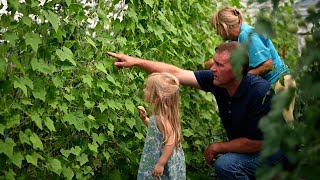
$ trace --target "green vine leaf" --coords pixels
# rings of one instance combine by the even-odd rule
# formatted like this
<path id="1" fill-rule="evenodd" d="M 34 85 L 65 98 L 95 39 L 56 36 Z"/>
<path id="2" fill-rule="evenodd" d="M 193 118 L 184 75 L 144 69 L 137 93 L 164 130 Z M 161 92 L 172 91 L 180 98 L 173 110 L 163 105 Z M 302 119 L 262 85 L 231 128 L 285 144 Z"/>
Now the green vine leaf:
<path id="1" fill-rule="evenodd" d="M 107 140 L 107 136 L 106 138 L 105 134 L 101 133 L 99 135 L 95 133 L 92 134 L 93 142 L 97 142 L 101 145 L 100 146 L 104 143 L 103 142 Z"/>
<path id="2" fill-rule="evenodd" d="M 128 98 L 125 102 L 125 106 L 127 110 L 129 110 L 133 115 L 135 111 L 135 106 L 133 102 L 129 99 Z"/>
<path id="3" fill-rule="evenodd" d="M 5 126 L 4 125 L 0 123 L 0 134 L 4 135 L 2 134 L 4 134 Z"/>
<path id="4" fill-rule="evenodd" d="M 43 150 L 43 144 L 41 140 L 38 136 L 38 135 L 33 132 L 32 133 L 30 136 L 30 141 L 32 142 L 33 146 L 34 149 L 38 149 L 37 148 L 41 150 Z"/>
<path id="5" fill-rule="evenodd" d="M 105 73 L 106 75 L 107 73 L 107 72 L 104 66 L 101 62 L 97 62 L 95 65 L 97 69 Z"/>
<path id="6" fill-rule="evenodd" d="M 19 70 L 24 74 L 22 75 L 25 75 L 25 71 L 24 68 L 21 63 L 20 63 L 15 55 L 11 55 L 9 59 L 10 59 L 10 61 L 14 63 Z"/>
<path id="7" fill-rule="evenodd" d="M 20 114 L 15 113 L 13 114 L 9 117 L 8 117 L 6 125 L 6 128 L 10 128 L 16 126 L 14 125 L 19 125 L 20 123 Z"/>
<path id="8" fill-rule="evenodd" d="M 45 88 L 42 88 L 39 86 L 38 85 L 36 89 L 32 91 L 33 96 L 38 99 L 42 100 L 44 103 L 46 99 L 47 92 Z"/>
<path id="9" fill-rule="evenodd" d="M 70 154 L 70 150 L 66 150 L 62 148 L 63 149 L 60 149 L 61 154 L 67 158 L 68 158 Z"/>
<path id="10" fill-rule="evenodd" d="M 41 44 L 41 40 L 39 35 L 40 34 L 36 33 L 29 32 L 25 34 L 25 37 L 26 45 L 30 45 L 35 52 L 37 52 L 39 44 Z"/>
<path id="11" fill-rule="evenodd" d="M 97 48 L 96 45 L 92 39 L 88 37 L 85 37 L 85 38 L 89 44 L 90 44 L 94 47 Z"/>
<path id="12" fill-rule="evenodd" d="M 56 131 L 54 124 L 54 122 L 48 117 L 47 116 L 44 122 L 46 126 L 47 126 L 50 131 Z"/>
<path id="13" fill-rule="evenodd" d="M 95 142 L 91 142 L 93 143 L 88 143 L 88 148 L 92 151 L 96 153 L 98 153 L 98 144 Z"/>
<path id="14" fill-rule="evenodd" d="M 16 152 L 10 157 L 9 157 L 12 163 L 16 165 L 17 167 L 21 168 L 22 164 L 22 161 L 25 159 L 21 152 Z"/>
<path id="15" fill-rule="evenodd" d="M 136 120 L 132 118 L 128 118 L 126 121 L 127 125 L 128 124 L 131 129 L 135 126 L 133 125 L 136 125 Z"/>
<path id="16" fill-rule="evenodd" d="M 97 87 L 100 87 L 104 93 L 106 90 L 110 93 L 113 93 L 111 89 L 110 89 L 108 84 L 102 81 L 98 81 L 97 83 Z"/>
<path id="17" fill-rule="evenodd" d="M 183 130 L 183 134 L 185 137 L 189 137 L 194 135 L 194 133 L 191 133 L 193 132 L 189 129 L 183 129 L 182 132 Z"/>
<path id="18" fill-rule="evenodd" d="M 108 151 L 106 151 L 102 152 L 102 153 L 106 159 L 108 161 L 110 158 L 111 157 Z"/>
<path id="19" fill-rule="evenodd" d="M 68 48 L 64 46 L 63 47 L 62 49 L 56 49 L 56 54 L 60 59 L 62 61 L 68 60 L 72 65 L 76 66 L 76 62 L 73 59 L 73 55 L 72 51 Z"/>
<path id="20" fill-rule="evenodd" d="M 16 174 L 10 167 L 9 171 L 5 171 L 5 179 L 8 180 L 15 180 L 16 178 L 15 179 Z"/>
<path id="21" fill-rule="evenodd" d="M 38 164 L 38 159 L 43 160 L 45 159 L 41 156 L 41 155 L 36 152 L 33 152 L 31 155 L 27 154 L 26 157 L 27 162 L 32 164 L 37 167 L 38 167 L 38 166 L 37 162 Z"/>
<path id="22" fill-rule="evenodd" d="M 64 93 L 64 97 L 70 102 L 76 99 L 75 98 L 73 95 L 65 94 Z"/>
<path id="23" fill-rule="evenodd" d="M 19 139 L 22 144 L 27 143 L 25 144 L 31 145 L 31 143 L 28 135 L 23 132 L 24 131 L 19 131 Z"/>
<path id="24" fill-rule="evenodd" d="M 52 77 L 52 81 L 54 85 L 54 86 L 58 88 L 58 87 L 62 87 L 64 82 L 64 78 L 60 77 L 62 76 L 56 75 Z"/>
<path id="25" fill-rule="evenodd" d="M 49 74 L 52 75 L 55 71 L 56 73 L 56 68 L 54 66 L 50 66 L 42 59 L 36 60 L 38 59 L 34 58 L 31 61 L 31 65 L 33 70 L 36 71 L 37 71 L 41 72 L 45 74 Z"/>
<path id="26" fill-rule="evenodd" d="M 16 145 L 16 143 L 11 139 L 13 138 L 6 138 L 4 142 L 0 139 L 0 154 L 3 153 L 7 155 L 9 157 L 11 157 L 13 154 L 13 149 Z"/>
<path id="27" fill-rule="evenodd" d="M 62 169 L 61 162 L 57 159 L 53 158 L 49 158 L 51 159 L 48 159 L 47 164 L 48 170 L 53 172 L 59 175 L 61 174 Z"/>
<path id="28" fill-rule="evenodd" d="M 18 38 L 16 34 L 16 33 L 9 32 L 5 32 L 4 35 L 4 39 L 8 41 L 14 48 L 15 46 L 15 44 Z"/>
<path id="29" fill-rule="evenodd" d="M 14 76 L 13 79 L 14 83 L 12 84 L 14 84 L 14 88 L 20 88 L 26 97 L 28 96 L 27 93 L 27 88 L 23 82 L 22 83 L 21 79 L 16 76 Z"/>
<path id="30" fill-rule="evenodd" d="M 140 140 L 142 140 L 144 137 L 145 136 L 141 133 L 135 132 L 135 137 L 136 137 Z"/>
<path id="31" fill-rule="evenodd" d="M 82 153 L 81 156 L 77 156 L 76 159 L 76 160 L 80 162 L 80 166 L 84 165 L 85 163 L 89 161 L 88 158 L 87 154 Z"/>
<path id="32" fill-rule="evenodd" d="M 84 75 L 82 75 L 81 78 L 82 78 L 84 83 L 88 84 L 89 87 L 92 87 L 92 84 L 93 78 L 88 74 Z"/>
<path id="33" fill-rule="evenodd" d="M 63 175 L 67 178 L 65 179 L 71 180 L 72 180 L 72 179 L 74 175 L 74 174 L 73 170 L 69 167 L 64 166 L 62 169 L 62 171 Z"/>
<path id="34" fill-rule="evenodd" d="M 87 107 L 88 109 L 92 109 L 94 107 L 95 103 L 92 101 L 84 100 L 85 104 L 84 103 L 85 107 Z"/>
<path id="35" fill-rule="evenodd" d="M 31 27 L 32 21 L 30 17 L 23 16 L 22 18 L 22 22 L 26 25 L 30 27 Z"/>
<path id="36" fill-rule="evenodd" d="M 154 1 L 152 0 L 145 0 L 144 2 L 152 8 L 154 3 Z"/>
<path id="37" fill-rule="evenodd" d="M 81 152 L 82 149 L 78 146 L 74 146 L 76 147 L 70 149 L 70 152 L 76 156 L 79 156 Z"/>
<path id="38" fill-rule="evenodd" d="M 67 114 L 66 113 L 63 117 L 63 121 L 67 122 L 71 125 L 75 125 L 73 126 L 79 131 L 83 130 L 89 134 L 89 128 L 85 125 L 88 124 L 87 117 L 84 116 L 82 112 L 78 111 L 79 112 L 74 112 Z"/>
<path id="39" fill-rule="evenodd" d="M 107 110 L 108 105 L 105 103 L 99 103 L 98 107 L 100 110 L 100 112 L 103 112 L 106 108 Z"/>
<path id="40" fill-rule="evenodd" d="M 38 128 L 42 130 L 43 129 L 42 124 L 42 119 L 41 119 L 39 114 L 37 112 L 33 111 L 32 111 L 30 115 L 32 121 L 34 121 Z"/>
<path id="41" fill-rule="evenodd" d="M 60 22 L 58 16 L 54 13 L 52 11 L 48 10 L 48 12 L 44 10 L 42 11 L 46 18 L 52 25 L 56 33 L 57 31 L 58 33 L 59 23 Z"/>

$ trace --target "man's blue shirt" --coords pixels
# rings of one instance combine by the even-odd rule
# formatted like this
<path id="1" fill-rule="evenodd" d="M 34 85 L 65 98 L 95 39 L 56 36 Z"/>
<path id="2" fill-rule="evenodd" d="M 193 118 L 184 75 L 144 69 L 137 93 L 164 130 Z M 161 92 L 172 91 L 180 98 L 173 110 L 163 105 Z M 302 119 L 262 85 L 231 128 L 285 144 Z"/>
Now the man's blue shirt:
<path id="1" fill-rule="evenodd" d="M 230 140 L 237 138 L 244 137 L 254 140 L 262 140 L 263 138 L 261 130 L 258 127 L 260 119 L 267 114 L 270 110 L 270 105 L 272 96 L 274 93 L 270 87 L 270 83 L 258 76 L 250 74 L 244 76 L 234 96 L 230 97 L 226 89 L 218 87 L 213 84 L 213 72 L 209 70 L 203 70 L 199 71 L 195 71 L 194 73 L 197 80 L 202 89 L 207 92 L 211 92 L 215 97 L 218 105 L 220 117 L 225 128 L 229 139 Z"/>

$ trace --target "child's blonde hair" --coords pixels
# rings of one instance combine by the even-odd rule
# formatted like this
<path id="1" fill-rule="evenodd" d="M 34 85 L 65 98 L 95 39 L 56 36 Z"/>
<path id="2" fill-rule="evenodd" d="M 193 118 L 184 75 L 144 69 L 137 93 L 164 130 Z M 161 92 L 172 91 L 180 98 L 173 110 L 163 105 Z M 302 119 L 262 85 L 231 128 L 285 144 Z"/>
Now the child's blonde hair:
<path id="1" fill-rule="evenodd" d="M 171 126 L 174 138 L 175 147 L 177 148 L 181 146 L 182 140 L 181 126 L 180 117 L 180 102 L 179 87 L 179 83 L 178 79 L 174 76 L 168 73 L 153 73 L 148 77 L 147 82 L 148 91 L 149 95 L 146 97 L 146 101 L 150 103 L 153 107 L 153 112 L 156 116 L 158 122 L 159 128 L 163 130 L 164 144 L 168 141 L 169 134 L 165 124 L 168 120 L 170 125 Z"/>
<path id="2" fill-rule="evenodd" d="M 216 13 L 212 16 L 212 25 L 219 35 L 225 39 L 229 37 L 229 29 L 231 29 L 238 26 L 239 25 L 241 25 L 243 21 L 243 17 L 242 13 L 238 10 L 237 9 L 226 6 L 225 7 L 221 9 Z"/>

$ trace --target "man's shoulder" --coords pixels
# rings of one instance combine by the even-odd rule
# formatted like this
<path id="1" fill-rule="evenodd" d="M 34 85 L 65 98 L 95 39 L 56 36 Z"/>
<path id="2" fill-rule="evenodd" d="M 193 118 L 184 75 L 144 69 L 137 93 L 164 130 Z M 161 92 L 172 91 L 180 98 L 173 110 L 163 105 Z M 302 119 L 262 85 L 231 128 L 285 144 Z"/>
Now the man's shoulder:
<path id="1" fill-rule="evenodd" d="M 269 91 L 271 90 L 271 85 L 268 81 L 257 75 L 252 74 L 248 73 L 246 76 L 247 81 L 248 83 L 249 89 L 250 89 L 256 93 L 261 94 L 259 95 L 264 95 Z"/>

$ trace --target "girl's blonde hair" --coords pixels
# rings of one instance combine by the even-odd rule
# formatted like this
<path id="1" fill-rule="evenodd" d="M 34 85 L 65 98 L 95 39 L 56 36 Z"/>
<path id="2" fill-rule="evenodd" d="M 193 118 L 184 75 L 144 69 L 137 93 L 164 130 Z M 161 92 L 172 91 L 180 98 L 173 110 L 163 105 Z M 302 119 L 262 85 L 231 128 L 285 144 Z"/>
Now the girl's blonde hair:
<path id="1" fill-rule="evenodd" d="M 226 6 L 225 7 L 221 9 L 216 13 L 212 16 L 212 25 L 219 35 L 225 39 L 229 37 L 229 29 L 231 29 L 238 26 L 239 25 L 241 25 L 243 21 L 243 17 L 242 13 L 238 10 L 237 9 Z"/>
<path id="2" fill-rule="evenodd" d="M 156 116 L 159 128 L 163 132 L 164 143 L 168 142 L 169 133 L 168 135 L 168 130 L 166 125 L 166 121 L 169 121 L 173 134 L 174 138 L 175 147 L 177 148 L 181 146 L 182 140 L 181 126 L 180 117 L 180 102 L 179 87 L 179 83 L 178 79 L 174 76 L 168 73 L 153 73 L 148 77 L 147 82 L 148 91 L 149 95 L 146 97 L 146 101 L 150 103 L 153 107 L 153 112 Z"/>

